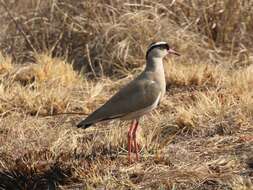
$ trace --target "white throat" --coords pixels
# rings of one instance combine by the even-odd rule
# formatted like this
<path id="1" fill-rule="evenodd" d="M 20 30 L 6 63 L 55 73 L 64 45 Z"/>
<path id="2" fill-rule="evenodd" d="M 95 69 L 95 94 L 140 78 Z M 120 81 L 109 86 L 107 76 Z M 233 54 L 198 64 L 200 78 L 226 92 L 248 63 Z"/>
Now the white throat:
<path id="1" fill-rule="evenodd" d="M 161 74 L 164 74 L 163 59 L 164 58 L 156 57 L 148 57 L 145 70 L 147 71 L 158 72 Z"/>

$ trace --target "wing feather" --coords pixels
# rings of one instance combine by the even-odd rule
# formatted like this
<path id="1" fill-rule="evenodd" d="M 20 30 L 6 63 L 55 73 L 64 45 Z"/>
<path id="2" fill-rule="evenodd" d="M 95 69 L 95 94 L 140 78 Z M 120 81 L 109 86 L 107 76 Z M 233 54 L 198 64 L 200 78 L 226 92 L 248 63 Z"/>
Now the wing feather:
<path id="1" fill-rule="evenodd" d="M 118 118 L 123 117 L 128 114 L 140 110 L 144 109 L 154 104 L 160 94 L 161 90 L 159 86 L 155 81 L 149 80 L 134 80 L 123 88 L 117 93 L 113 96 L 103 105 L 90 115 L 84 120 L 79 123 L 77 127 L 87 128 L 89 126 L 95 123 L 100 121 Z"/>

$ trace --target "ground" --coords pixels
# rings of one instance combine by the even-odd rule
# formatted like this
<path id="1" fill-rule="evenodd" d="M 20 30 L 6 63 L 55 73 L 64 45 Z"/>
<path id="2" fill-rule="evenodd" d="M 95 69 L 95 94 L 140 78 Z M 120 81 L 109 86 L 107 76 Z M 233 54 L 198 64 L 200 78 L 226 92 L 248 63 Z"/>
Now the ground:
<path id="1" fill-rule="evenodd" d="M 229 70 L 225 67 L 210 66 L 205 64 L 193 65 L 178 64 L 169 59 L 165 59 L 167 78 L 167 92 L 159 108 L 143 118 L 140 123 L 141 129 L 138 136 L 141 148 L 141 161 L 129 165 L 127 158 L 127 132 L 130 122 L 124 121 L 111 121 L 98 124 L 86 130 L 75 128 L 76 124 L 88 114 L 102 104 L 122 86 L 134 78 L 132 75 L 120 80 L 114 81 L 108 78 L 87 79 L 73 70 L 71 65 L 64 60 L 52 58 L 46 55 L 39 55 L 37 64 L 20 67 L 11 63 L 10 59 L 5 59 L 1 69 L 1 144 L 0 153 L 1 161 L 0 188 L 5 189 L 42 189 L 58 187 L 60 189 L 196 189 L 203 190 L 226 189 L 252 189 L 253 163 L 252 92 L 253 70 L 251 66 L 237 70 Z M 177 74 L 173 73 L 177 69 Z M 70 114 L 74 112 L 79 114 Z"/>
<path id="2" fill-rule="evenodd" d="M 157 1 L 147 0 L 109 0 L 45 0 L 41 1 L 27 0 L 15 0 L 7 1 L 1 0 L 0 5 L 0 132 L 0 189 L 42 190 L 47 189 L 154 189 L 185 190 L 253 190 L 253 184 L 253 34 L 253 0 L 244 1 L 238 0 L 210 0 L 206 1 L 194 0 L 161 0 Z M 136 77 L 145 68 L 145 55 L 147 47 L 154 41 L 166 41 L 174 49 L 181 53 L 180 57 L 167 57 L 164 61 L 166 75 L 167 91 L 158 108 L 141 119 L 138 133 L 141 161 L 129 164 L 127 160 L 127 131 L 131 122 L 115 120 L 99 123 L 86 130 L 76 128 L 76 124 L 105 102 L 124 85 Z"/>

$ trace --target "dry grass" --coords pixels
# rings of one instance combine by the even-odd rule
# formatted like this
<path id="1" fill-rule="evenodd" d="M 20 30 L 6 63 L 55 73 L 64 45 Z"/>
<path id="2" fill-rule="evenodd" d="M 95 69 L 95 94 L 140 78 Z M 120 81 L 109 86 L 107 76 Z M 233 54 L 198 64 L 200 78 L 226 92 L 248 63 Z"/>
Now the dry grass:
<path id="1" fill-rule="evenodd" d="M 253 20 L 252 1 L 201 1 L 195 0 L 187 1 L 161 1 L 157 2 L 147 1 L 88 1 L 22 1 L 14 0 L 6 3 L 11 13 L 20 25 L 29 42 L 21 34 L 5 10 L 0 18 L 2 25 L 1 32 L 0 81 L 0 189 L 144 189 L 209 190 L 253 190 L 253 119 L 253 71 L 252 36 Z M 145 50 L 151 40 L 167 40 L 181 52 L 182 57 L 165 59 L 166 71 L 167 93 L 159 108 L 148 116 L 142 119 L 139 134 L 142 161 L 131 165 L 127 164 L 127 151 L 126 134 L 129 123 L 116 121 L 98 124 L 95 127 L 85 130 L 75 128 L 76 123 L 103 103 L 123 85 L 134 78 L 143 67 Z M 58 115 L 66 112 L 78 112 L 84 115 Z M 81 72 L 74 69 L 83 66 Z"/>
<path id="2" fill-rule="evenodd" d="M 126 155 L 126 135 L 128 123 L 122 123 L 115 121 L 100 124 L 85 131 L 74 127 L 81 117 L 73 115 L 49 115 L 64 112 L 80 112 L 89 113 L 102 103 L 123 83 L 129 81 L 132 77 L 116 82 L 104 78 L 94 82 L 80 76 L 63 60 L 52 58 L 44 54 L 38 57 L 36 64 L 23 67 L 11 64 L 1 75 L 1 149 L 1 171 L 2 187 L 10 189 L 18 186 L 43 189 L 50 186 L 54 187 L 60 185 L 64 189 L 74 189 L 75 187 L 93 189 L 105 187 L 110 189 L 121 188 L 155 189 L 159 188 L 196 189 L 252 189 L 252 112 L 252 96 L 250 87 L 252 83 L 253 77 L 251 66 L 240 71 L 236 70 L 228 72 L 224 67 L 187 65 L 167 66 L 178 71 L 179 75 L 170 75 L 168 80 L 170 85 L 167 95 L 159 109 L 141 122 L 142 130 L 140 131 L 142 162 L 128 166 Z M 19 74 L 23 72 L 32 74 L 34 79 L 25 81 Z M 217 76 L 210 81 L 211 76 Z M 218 76 L 217 71 L 223 74 Z"/>
<path id="3" fill-rule="evenodd" d="M 25 3 L 19 0 L 5 1 L 10 14 L 1 6 L 3 14 L 0 18 L 2 24 L 1 43 L 0 47 L 2 51 L 12 56 L 13 60 L 17 63 L 34 61 L 34 53 L 49 52 L 54 56 L 64 56 L 77 67 L 82 67 L 86 71 L 94 70 L 97 76 L 109 75 L 115 77 L 127 76 L 134 69 L 143 64 L 143 55 L 147 46 L 152 41 L 163 39 L 170 42 L 173 46 L 177 45 L 180 50 L 184 55 L 185 62 L 190 63 L 206 62 L 215 64 L 227 62 L 231 65 L 241 66 L 250 64 L 252 60 L 251 54 L 253 37 L 252 36 L 253 21 L 252 1 L 243 2 L 238 0 L 231 2 L 227 0 L 220 1 L 212 0 L 203 2 L 198 0 L 184 1 L 163 1 L 154 2 L 150 1 L 140 2 L 134 0 L 117 2 L 100 0 L 94 1 L 64 0 L 66 1 L 52 0 L 36 1 L 30 0 Z M 10 15 L 17 21 L 11 20 Z"/>

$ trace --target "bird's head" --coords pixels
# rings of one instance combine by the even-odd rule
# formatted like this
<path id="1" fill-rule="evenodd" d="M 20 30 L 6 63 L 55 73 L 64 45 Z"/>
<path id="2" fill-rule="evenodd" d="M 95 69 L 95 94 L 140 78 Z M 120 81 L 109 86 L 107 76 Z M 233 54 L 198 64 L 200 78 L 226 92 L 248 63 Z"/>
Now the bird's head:
<path id="1" fill-rule="evenodd" d="M 147 51 L 146 55 L 146 59 L 150 58 L 148 57 L 162 58 L 169 54 L 174 54 L 178 56 L 180 55 L 180 54 L 171 48 L 170 47 L 168 43 L 166 42 L 164 42 L 160 41 L 162 42 L 157 42 L 150 44 L 150 45 Z"/>

